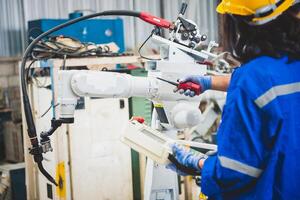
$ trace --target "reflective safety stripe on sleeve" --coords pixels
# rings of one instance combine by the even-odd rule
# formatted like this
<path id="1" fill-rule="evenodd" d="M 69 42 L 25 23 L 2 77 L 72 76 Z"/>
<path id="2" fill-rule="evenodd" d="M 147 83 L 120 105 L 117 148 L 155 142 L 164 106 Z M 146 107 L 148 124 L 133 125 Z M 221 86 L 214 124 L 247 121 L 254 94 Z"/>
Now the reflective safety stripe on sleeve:
<path id="1" fill-rule="evenodd" d="M 255 102 L 257 105 L 257 106 L 261 108 L 265 106 L 279 96 L 291 94 L 298 92 L 300 92 L 300 82 L 298 82 L 296 83 L 288 84 L 276 86 L 273 87 L 256 99 Z"/>
<path id="2" fill-rule="evenodd" d="M 259 177 L 262 172 L 262 170 L 258 168 L 254 167 L 248 165 L 230 158 L 228 158 L 224 156 L 218 156 L 218 158 L 222 167 L 230 169 L 234 171 L 236 171 L 240 173 L 245 174 L 252 177 L 257 178 Z"/>

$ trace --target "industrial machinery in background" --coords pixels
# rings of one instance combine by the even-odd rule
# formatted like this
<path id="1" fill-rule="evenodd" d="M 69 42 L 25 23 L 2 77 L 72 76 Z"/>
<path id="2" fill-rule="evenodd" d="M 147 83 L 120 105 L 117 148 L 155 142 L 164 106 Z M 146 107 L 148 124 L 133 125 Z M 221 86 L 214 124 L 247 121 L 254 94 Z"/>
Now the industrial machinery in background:
<path id="1" fill-rule="evenodd" d="M 54 58 L 76 58 L 92 56 L 102 57 L 104 56 L 108 57 L 126 55 L 132 55 L 132 53 L 124 53 L 125 49 L 124 38 L 123 20 L 119 18 L 115 19 L 95 19 L 83 21 L 57 31 L 38 42 L 30 55 L 32 60 L 40 60 Z M 56 26 L 64 23 L 68 21 L 68 19 L 40 19 L 38 20 L 28 21 L 29 32 L 29 43 L 35 38 L 39 36 L 39 35 Z M 69 20 L 84 16 L 83 13 L 79 11 L 74 12 L 69 14 Z"/>
<path id="2" fill-rule="evenodd" d="M 123 20 L 119 18 L 115 19 L 93 19 L 76 23 L 71 26 L 64 28 L 53 33 L 52 35 L 60 36 L 61 35 L 70 37 L 75 38 L 82 43 L 89 43 L 100 44 L 104 43 L 104 44 L 113 42 L 117 44 L 120 49 L 119 53 L 123 53 L 125 50 L 124 35 L 119 33 L 124 33 L 123 24 Z M 28 39 L 29 43 L 35 38 L 36 38 L 41 34 L 61 24 L 65 23 L 70 20 L 83 16 L 82 11 L 76 11 L 69 14 L 69 19 L 43 19 L 33 20 L 28 22 Z"/>
<path id="3" fill-rule="evenodd" d="M 87 96 L 93 98 L 117 98 L 144 97 L 152 101 L 155 108 L 153 112 L 151 126 L 142 131 L 138 127 L 136 131 L 142 133 L 144 138 L 153 138 L 152 132 L 158 131 L 172 141 L 176 141 L 178 134 L 189 132 L 200 132 L 205 133 L 216 120 L 224 102 L 225 94 L 211 91 L 194 98 L 186 97 L 173 92 L 174 86 L 160 80 L 161 78 L 175 82 L 178 79 L 191 74 L 203 75 L 208 74 L 207 65 L 209 65 L 211 70 L 221 73 L 230 73 L 230 65 L 222 58 L 223 54 L 214 54 L 211 50 L 216 44 L 212 41 L 205 50 L 198 51 L 194 50 L 207 39 L 200 31 L 194 22 L 183 17 L 188 4 L 183 3 L 178 17 L 174 23 L 168 21 L 143 12 L 125 11 L 107 11 L 80 17 L 57 26 L 35 38 L 26 50 L 21 66 L 21 77 L 24 111 L 28 129 L 28 133 L 32 146 L 30 151 L 42 174 L 53 184 L 58 184 L 44 168 L 42 162 L 44 153 L 52 151 L 50 136 L 63 124 L 77 123 L 74 118 L 78 98 Z M 125 74 L 114 72 L 62 69 L 59 73 L 58 84 L 51 87 L 60 87 L 57 102 L 53 99 L 52 106 L 54 117 L 51 122 L 51 128 L 37 135 L 33 119 L 32 112 L 26 88 L 26 61 L 40 45 L 44 45 L 42 39 L 67 26 L 89 18 L 106 15 L 121 15 L 137 17 L 155 26 L 152 32 L 142 46 L 150 39 L 160 46 L 160 59 L 152 60 L 147 64 L 148 77 L 135 77 Z M 148 158 L 146 169 L 144 199 L 178 199 L 178 183 L 177 174 L 168 170 L 163 166 Z M 134 149 L 144 154 L 149 155 L 157 150 L 155 146 L 151 147 L 145 140 L 139 142 L 138 134 L 132 136 L 132 132 L 124 131 L 123 140 Z M 199 111 L 199 102 L 204 99 L 215 100 L 207 108 L 203 114 Z M 200 147 L 205 151 L 216 150 L 216 146 L 199 143 L 195 146 Z M 161 33 L 162 28 L 170 30 L 169 38 L 162 38 Z M 191 135 L 186 135 L 185 139 L 192 140 Z M 50 53 L 57 54 L 55 49 Z M 156 156 L 148 156 L 154 160 Z M 169 159 L 179 165 L 174 159 Z M 139 149 L 136 145 L 143 145 Z"/>

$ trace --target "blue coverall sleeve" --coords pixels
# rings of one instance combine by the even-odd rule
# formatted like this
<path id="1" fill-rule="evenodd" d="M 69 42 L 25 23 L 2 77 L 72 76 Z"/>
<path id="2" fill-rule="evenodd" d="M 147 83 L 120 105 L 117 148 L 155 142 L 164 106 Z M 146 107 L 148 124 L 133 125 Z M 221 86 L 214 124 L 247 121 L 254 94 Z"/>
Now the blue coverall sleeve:
<path id="1" fill-rule="evenodd" d="M 222 120 L 217 134 L 218 152 L 214 155 L 209 157 L 205 162 L 202 170 L 201 189 L 203 193 L 210 197 L 218 195 L 222 195 L 222 196 L 228 192 L 237 191 L 237 192 L 242 191 L 255 182 L 257 178 L 261 175 L 265 156 L 262 133 L 263 129 L 262 125 L 263 123 L 261 110 L 258 108 L 250 94 L 241 86 L 237 85 L 233 85 L 229 88 L 226 102 L 222 116 Z"/>

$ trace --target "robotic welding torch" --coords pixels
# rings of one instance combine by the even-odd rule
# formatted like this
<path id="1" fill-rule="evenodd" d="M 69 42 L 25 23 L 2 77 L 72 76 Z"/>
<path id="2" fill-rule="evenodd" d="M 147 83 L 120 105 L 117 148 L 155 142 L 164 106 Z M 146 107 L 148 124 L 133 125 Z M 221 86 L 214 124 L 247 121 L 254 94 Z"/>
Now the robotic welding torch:
<path id="1" fill-rule="evenodd" d="M 125 10 L 109 10 L 111 11 L 106 11 L 92 14 L 73 19 L 57 26 L 43 33 L 33 40 L 29 45 L 25 51 L 22 60 L 20 70 L 21 87 L 24 112 L 25 117 L 28 130 L 27 130 L 29 138 L 31 143 L 30 154 L 33 154 L 34 160 L 37 164 L 40 171 L 49 181 L 56 185 L 58 184 L 55 181 L 51 176 L 44 168 L 42 163 L 43 159 L 42 154 L 52 150 L 50 142 L 50 137 L 59 126 L 64 123 L 72 123 L 74 122 L 69 120 L 63 119 L 52 119 L 51 124 L 51 128 L 47 131 L 40 134 L 40 139 L 38 139 L 37 134 L 36 128 L 33 117 L 32 110 L 27 90 L 26 75 L 26 64 L 27 60 L 30 56 L 33 50 L 36 46 L 42 39 L 59 30 L 66 27 L 84 20 L 101 16 L 128 16 L 140 18 L 140 19 L 157 27 L 173 30 L 175 26 L 170 21 L 157 17 L 145 12 L 140 12 Z"/>

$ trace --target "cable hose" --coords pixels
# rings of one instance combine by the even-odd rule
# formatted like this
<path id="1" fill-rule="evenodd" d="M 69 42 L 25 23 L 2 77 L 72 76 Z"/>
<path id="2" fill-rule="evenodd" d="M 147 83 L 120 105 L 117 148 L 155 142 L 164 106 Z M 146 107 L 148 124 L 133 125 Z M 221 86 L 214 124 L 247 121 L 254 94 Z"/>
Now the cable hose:
<path id="1" fill-rule="evenodd" d="M 47 172 L 43 166 L 42 162 L 37 162 L 38 168 L 43 175 L 52 183 L 57 186 L 58 186 L 58 185 L 53 177 Z"/>
<path id="2" fill-rule="evenodd" d="M 92 14 L 73 19 L 57 26 L 43 33 L 33 40 L 26 49 L 23 56 L 21 64 L 20 76 L 21 80 L 21 87 L 23 103 L 24 110 L 26 122 L 28 130 L 28 135 L 30 139 L 33 148 L 38 148 L 39 146 L 37 136 L 36 129 L 32 113 L 31 105 L 29 99 L 26 86 L 25 71 L 26 66 L 26 62 L 36 44 L 42 39 L 58 30 L 84 20 L 101 16 L 125 16 L 140 17 L 140 12 L 124 10 L 113 10 L 109 11 L 106 11 Z M 53 184 L 57 185 L 54 179 L 44 168 L 42 164 L 42 159 L 41 160 L 35 160 L 41 173 Z M 36 157 L 40 156 L 42 157 L 42 153 L 38 154 L 40 155 L 35 155 Z"/>

